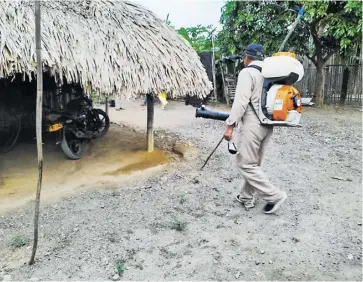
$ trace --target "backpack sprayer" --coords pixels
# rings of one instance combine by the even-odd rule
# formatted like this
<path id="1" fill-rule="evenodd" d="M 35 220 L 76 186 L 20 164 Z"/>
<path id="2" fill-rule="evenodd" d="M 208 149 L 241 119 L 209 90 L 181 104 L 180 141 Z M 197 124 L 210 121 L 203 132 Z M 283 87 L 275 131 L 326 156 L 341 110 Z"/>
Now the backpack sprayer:
<path id="1" fill-rule="evenodd" d="M 299 124 L 302 110 L 301 97 L 300 92 L 292 86 L 295 82 L 299 81 L 303 78 L 304 72 L 303 66 L 296 58 L 295 53 L 285 52 L 281 52 L 302 17 L 304 13 L 304 5 L 298 10 L 298 15 L 291 28 L 280 47 L 278 52 L 269 57 L 264 60 L 263 68 L 258 70 L 262 73 L 264 79 L 263 88 L 262 88 L 258 110 L 257 112 L 251 103 L 249 103 L 262 125 L 277 126 L 292 126 L 296 127 L 301 125 Z M 196 109 L 196 118 L 200 117 L 203 118 L 224 121 L 228 119 L 229 114 L 224 112 L 219 112 L 206 109 L 203 104 L 201 107 Z M 213 154 L 222 142 L 224 138 L 222 137 L 215 148 L 208 157 L 201 168 L 203 169 Z M 238 153 L 235 148 L 234 144 L 229 143 L 228 146 L 229 151 L 234 154 Z"/>
<path id="2" fill-rule="evenodd" d="M 291 28 L 280 47 L 277 53 L 265 59 L 263 66 L 260 70 L 264 78 L 264 81 L 259 104 L 258 110 L 255 109 L 250 102 L 250 105 L 256 114 L 262 125 L 279 126 L 299 126 L 302 109 L 301 98 L 300 92 L 292 86 L 296 82 L 300 81 L 303 77 L 304 73 L 303 65 L 296 59 L 296 54 L 288 52 L 281 52 L 303 15 L 304 11 L 304 5 L 298 10 L 298 15 Z M 214 111 L 206 109 L 203 104 L 201 107 L 196 109 L 196 117 L 225 121 L 229 117 L 228 113 Z"/>

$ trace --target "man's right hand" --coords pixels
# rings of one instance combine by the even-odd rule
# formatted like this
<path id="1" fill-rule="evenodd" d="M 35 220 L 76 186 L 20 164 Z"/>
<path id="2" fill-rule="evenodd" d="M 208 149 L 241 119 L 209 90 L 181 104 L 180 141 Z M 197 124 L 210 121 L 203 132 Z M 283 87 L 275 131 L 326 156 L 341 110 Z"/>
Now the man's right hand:
<path id="1" fill-rule="evenodd" d="M 230 141 L 232 139 L 233 131 L 233 127 L 231 126 L 227 126 L 227 127 L 224 134 L 224 139 L 228 141 Z"/>

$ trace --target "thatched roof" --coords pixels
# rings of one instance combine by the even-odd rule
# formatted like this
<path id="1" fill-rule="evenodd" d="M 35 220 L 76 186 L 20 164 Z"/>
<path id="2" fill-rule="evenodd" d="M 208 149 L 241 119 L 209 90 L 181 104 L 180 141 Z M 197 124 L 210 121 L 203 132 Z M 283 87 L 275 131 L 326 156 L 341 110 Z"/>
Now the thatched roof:
<path id="1" fill-rule="evenodd" d="M 144 93 L 157 92 L 164 89 L 174 97 L 184 96 L 188 94 L 202 96 L 209 93 L 211 86 L 204 68 L 197 54 L 189 45 L 161 20 L 148 10 L 138 5 L 128 2 L 102 0 L 58 1 L 41 1 L 42 39 L 42 52 L 44 68 L 48 70 L 61 81 L 63 75 L 68 82 L 78 82 L 87 89 L 94 89 L 106 94 L 115 94 L 128 98 L 132 98 Z M 14 0 L 2 1 L 0 5 L 0 78 L 8 77 L 16 73 L 23 73 L 29 76 L 36 71 L 34 1 Z"/>

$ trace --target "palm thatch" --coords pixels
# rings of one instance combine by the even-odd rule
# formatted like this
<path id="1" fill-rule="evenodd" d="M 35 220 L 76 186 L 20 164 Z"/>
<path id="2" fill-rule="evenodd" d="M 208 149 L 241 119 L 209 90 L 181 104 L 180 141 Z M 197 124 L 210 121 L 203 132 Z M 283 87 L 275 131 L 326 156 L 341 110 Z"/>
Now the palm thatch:
<path id="1" fill-rule="evenodd" d="M 148 10 L 138 5 L 128 2 L 104 0 L 94 0 L 68 1 L 58 0 L 56 1 L 42 1 L 42 25 L 43 65 L 61 84 L 63 81 L 79 83 L 88 91 L 95 90 L 107 95 L 112 94 L 127 98 L 134 98 L 141 94 L 157 92 L 163 89 L 170 93 L 172 97 L 180 97 L 190 95 L 205 96 L 212 89 L 205 70 L 196 53 L 189 45 L 161 20 Z M 0 78 L 10 77 L 15 73 L 22 73 L 30 78 L 36 69 L 34 11 L 33 1 L 18 0 L 0 1 Z"/>

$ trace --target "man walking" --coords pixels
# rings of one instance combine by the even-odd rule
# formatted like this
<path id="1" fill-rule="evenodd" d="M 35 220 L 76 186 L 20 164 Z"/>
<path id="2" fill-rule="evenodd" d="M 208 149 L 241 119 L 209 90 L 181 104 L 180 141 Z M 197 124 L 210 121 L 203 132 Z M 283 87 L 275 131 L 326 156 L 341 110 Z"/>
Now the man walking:
<path id="1" fill-rule="evenodd" d="M 272 213 L 276 212 L 287 197 L 286 193 L 271 184 L 262 169 L 262 166 L 266 149 L 273 130 L 272 126 L 261 125 L 259 120 L 256 114 L 258 110 L 263 83 L 264 78 L 261 73 L 262 63 L 264 52 L 262 45 L 258 44 L 250 44 L 247 48 L 242 57 L 245 68 L 239 73 L 235 96 L 231 112 L 229 117 L 226 121 L 227 125 L 224 136 L 227 141 L 231 141 L 234 128 L 239 124 L 241 131 L 238 137 L 237 147 L 239 154 L 237 154 L 237 164 L 242 173 L 244 180 L 240 194 L 236 198 L 246 209 L 253 208 L 255 200 L 254 195 L 256 193 L 267 202 L 264 208 L 264 213 Z"/>

